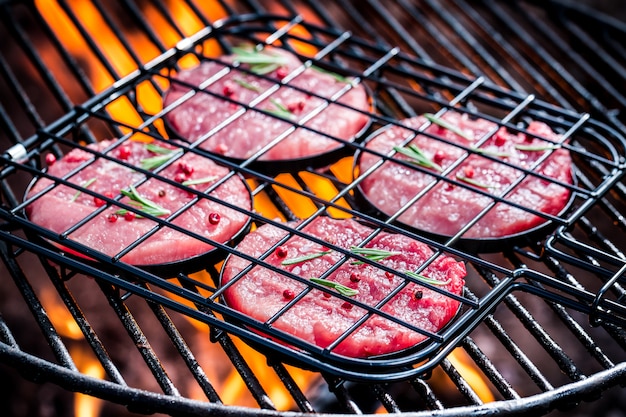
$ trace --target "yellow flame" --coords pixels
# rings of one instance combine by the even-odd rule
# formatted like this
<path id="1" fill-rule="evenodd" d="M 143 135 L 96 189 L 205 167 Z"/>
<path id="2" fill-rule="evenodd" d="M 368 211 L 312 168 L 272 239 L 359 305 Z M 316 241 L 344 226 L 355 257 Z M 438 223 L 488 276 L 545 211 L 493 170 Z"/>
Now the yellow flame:
<path id="1" fill-rule="evenodd" d="M 63 337 L 74 340 L 83 340 L 83 335 L 78 325 L 71 314 L 59 299 L 55 291 L 49 288 L 45 288 L 41 293 L 40 298 L 42 304 L 57 332 Z"/>
<path id="2" fill-rule="evenodd" d="M 476 367 L 465 351 L 461 348 L 457 348 L 447 357 L 458 372 L 472 388 L 484 403 L 491 402 L 495 400 L 494 396 L 486 381 L 484 376 Z"/>
<path id="3" fill-rule="evenodd" d="M 85 345 L 78 345 L 70 348 L 70 353 L 79 371 L 83 374 L 94 378 L 101 379 L 104 377 L 105 373 L 103 368 L 90 351 Z M 103 400 L 84 394 L 76 393 L 74 400 L 75 417 L 91 417 L 98 416 L 103 404 Z"/>

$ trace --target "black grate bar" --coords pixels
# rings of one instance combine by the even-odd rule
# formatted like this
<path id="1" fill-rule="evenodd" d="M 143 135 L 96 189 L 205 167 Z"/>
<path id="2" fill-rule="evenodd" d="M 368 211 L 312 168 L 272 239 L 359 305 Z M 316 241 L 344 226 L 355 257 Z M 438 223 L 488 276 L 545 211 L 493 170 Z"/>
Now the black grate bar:
<path id="1" fill-rule="evenodd" d="M 162 306 L 147 300 L 148 305 L 162 325 L 168 336 L 175 346 L 177 350 L 200 387 L 211 402 L 217 403 L 221 403 L 219 395 L 207 377 L 204 371 L 200 366 L 195 356 L 188 346 L 184 339 Z"/>
<path id="2" fill-rule="evenodd" d="M 38 9 L 33 11 L 33 15 L 37 22 L 44 32 L 47 40 L 51 42 L 66 64 L 68 69 L 73 74 L 73 79 L 77 81 L 87 96 L 93 96 L 95 93 L 88 76 L 76 60 L 50 28 L 49 23 L 45 21 L 45 20 Z"/>
<path id="3" fill-rule="evenodd" d="M 359 406 L 351 397 L 350 393 L 346 387 L 346 383 L 343 379 L 330 376 L 324 375 L 324 379 L 325 379 L 328 385 L 329 391 L 333 393 L 337 399 L 338 403 L 342 408 L 344 413 L 355 414 L 363 414 L 363 412 Z"/>
<path id="4" fill-rule="evenodd" d="M 0 314 L 0 336 L 2 343 L 11 347 L 15 349 L 19 349 L 19 346 L 12 333 L 4 318 Z"/>
<path id="5" fill-rule="evenodd" d="M 302 391 L 283 364 L 279 361 L 270 361 L 270 365 L 286 388 L 300 410 L 306 413 L 314 413 L 315 411 L 310 401 Z"/>
<path id="6" fill-rule="evenodd" d="M 492 362 L 490 361 L 488 357 L 472 339 L 471 337 L 467 337 L 462 340 L 462 345 L 468 354 L 485 374 L 494 385 L 498 391 L 502 394 L 505 399 L 518 399 L 522 397 L 520 396 Z"/>
<path id="7" fill-rule="evenodd" d="M 31 123 L 40 128 L 44 126 L 45 122 L 41 118 L 32 104 L 28 95 L 18 82 L 12 70 L 7 62 L 1 54 L 0 57 L 0 68 L 3 78 L 8 81 L 9 88 L 13 91 L 18 101 L 25 110 L 26 113 L 31 121 Z M 12 127 L 11 131 L 14 139 L 18 139 L 22 137 Z M 12 122 L 8 121 L 5 124 L 12 126 Z"/>
<path id="8" fill-rule="evenodd" d="M 36 293 L 21 269 L 16 262 L 5 243 L 0 244 L 1 255 L 5 264 L 10 271 L 14 282 L 27 303 L 31 313 L 37 322 L 56 359 L 65 367 L 71 371 L 78 372 L 75 364 L 62 339 L 50 321 Z"/>
<path id="9" fill-rule="evenodd" d="M 250 392 L 261 408 L 273 410 L 276 408 L 269 396 L 264 390 L 257 377 L 241 353 L 237 348 L 230 337 L 227 333 L 216 329 L 212 329 L 213 331 L 211 337 L 212 341 L 219 343 L 233 365 L 242 378 Z M 193 283 L 186 281 L 181 281 L 182 287 L 198 294 L 198 290 Z M 212 311 L 202 304 L 196 303 L 198 310 L 207 314 L 213 315 Z"/>
<path id="10" fill-rule="evenodd" d="M 612 115 L 592 93 L 582 86 L 572 74 L 565 68 L 559 64 L 559 60 L 551 56 L 539 42 L 535 41 L 531 41 L 527 31 L 521 28 L 512 16 L 506 17 L 500 5 L 490 0 L 485 0 L 495 13 L 502 18 L 505 23 L 523 40 L 528 42 L 528 46 L 538 55 L 543 58 L 543 62 L 547 65 L 551 66 L 553 71 L 568 82 L 569 85 L 574 88 L 575 92 L 586 99 L 597 111 L 599 115 L 609 116 L 611 120 L 623 129 L 623 124 L 619 123 Z M 571 44 L 564 42 L 563 37 L 555 34 L 553 29 L 544 24 L 538 19 L 532 19 L 526 14 L 528 20 L 536 24 L 536 28 L 542 33 L 543 37 L 551 40 L 552 44 L 559 46 L 562 50 L 565 56 L 572 56 L 572 61 L 578 64 L 585 70 L 590 72 L 596 82 L 603 86 L 608 87 L 608 91 L 621 102 L 625 102 L 623 96 L 617 92 L 603 77 L 589 66 L 586 59 L 583 59 L 571 46 Z M 561 24 L 567 24 L 567 22 L 561 22 Z M 560 103 L 562 106 L 566 103 Z"/>
<path id="11" fill-rule="evenodd" d="M 15 125 L 11 120 L 4 106 L 0 105 L 0 119 L 2 132 L 6 135 L 11 143 L 17 143 L 20 141 L 21 137 L 19 132 Z M 0 68 L 5 67 L 1 62 L 3 58 L 0 54 Z"/>
<path id="12" fill-rule="evenodd" d="M 474 390 L 469 384 L 456 369 L 451 363 L 449 359 L 447 358 L 441 361 L 440 366 L 458 388 L 460 393 L 466 398 L 469 404 L 478 405 L 482 405 L 483 402 Z"/>
<path id="13" fill-rule="evenodd" d="M 534 318 L 532 315 L 514 295 L 506 295 L 504 302 L 526 328 L 555 361 L 561 370 L 570 377 L 574 381 L 582 379 L 584 377 L 582 373 L 577 367 L 572 359 L 566 354 L 562 348 Z M 497 283 L 497 278 L 494 278 Z"/>
<path id="14" fill-rule="evenodd" d="M 376 395 L 376 396 L 380 401 L 383 406 L 388 413 L 400 413 L 401 411 L 398 405 L 390 394 L 382 387 L 378 383 L 371 388 Z"/>
<path id="15" fill-rule="evenodd" d="M 495 57 L 490 53 L 485 50 L 478 51 L 481 58 L 489 63 L 491 68 L 495 69 L 501 79 L 508 86 L 518 91 L 527 91 L 529 88 L 521 86 L 513 75 L 505 69 L 500 69 L 501 65 L 499 62 L 513 62 L 521 68 L 533 82 L 534 88 L 541 87 L 556 102 L 565 108 L 571 109 L 571 107 L 558 91 L 545 77 L 538 69 L 534 66 L 507 40 L 507 36 L 501 33 L 490 24 L 476 9 L 469 5 L 465 1 L 461 0 L 458 4 L 463 11 L 474 23 L 478 27 L 484 30 L 484 33 L 488 33 L 493 44 L 503 49 L 507 55 L 512 59 L 508 60 L 502 60 L 501 56 Z M 529 36 L 522 32 L 521 36 Z M 480 43 L 478 43 L 474 50 L 479 47 Z"/>
<path id="16" fill-rule="evenodd" d="M 162 42 L 159 38 L 156 33 L 153 29 L 147 22 L 141 11 L 137 6 L 132 0 L 125 0 L 119 3 L 129 12 L 133 19 L 133 21 L 146 35 L 153 45 L 157 47 L 159 51 L 164 52 L 167 48 Z"/>
<path id="17" fill-rule="evenodd" d="M 262 387 L 257 377 L 245 360 L 245 359 L 236 347 L 229 336 L 224 332 L 220 332 L 220 334 L 216 337 L 217 341 L 228 356 L 234 367 L 240 374 L 248 389 L 262 409 L 276 410 L 276 408 L 272 400 Z"/>
<path id="18" fill-rule="evenodd" d="M 123 386 L 127 385 L 123 377 L 109 356 L 104 346 L 92 327 L 81 310 L 77 302 L 67 287 L 64 281 L 57 271 L 43 258 L 41 263 L 45 269 L 63 302 L 79 327 L 89 345 L 105 371 L 110 380 Z"/>
<path id="19" fill-rule="evenodd" d="M 544 391 L 549 391 L 554 388 L 552 385 L 519 345 L 515 342 L 501 324 L 491 314 L 485 318 L 484 323 L 492 333 L 515 359 L 519 364 L 538 387 Z M 481 275 L 488 281 L 494 281 L 497 279 L 492 273 L 481 268 L 477 268 Z"/>
<path id="20" fill-rule="evenodd" d="M 429 410 L 442 410 L 445 408 L 441 401 L 437 397 L 434 393 L 431 387 L 421 378 L 415 378 L 409 381 L 413 388 L 424 400 Z"/>
<path id="21" fill-rule="evenodd" d="M 89 51 L 91 51 L 98 61 L 114 79 L 115 80 L 119 80 L 120 76 L 115 69 L 110 61 L 106 56 L 93 37 L 88 33 L 83 24 L 76 15 L 73 9 L 69 7 L 66 1 L 60 0 L 59 4 L 74 26 L 78 30 L 82 37 L 82 40 L 87 44 Z"/>
<path id="22" fill-rule="evenodd" d="M 35 45 L 32 43 L 24 29 L 16 22 L 11 20 L 11 14 L 9 10 L 3 8 L 2 16 L 6 26 L 10 28 L 16 40 L 20 45 L 43 80 L 65 111 L 69 111 L 72 106 L 72 102 L 45 63 L 42 58 Z M 32 103 L 26 92 L 16 85 L 15 88 L 19 91 L 26 108 L 32 108 Z M 45 124 L 33 110 L 31 116 L 38 127 L 43 127 Z"/>
<path id="23" fill-rule="evenodd" d="M 98 284 L 106 296 L 110 306 L 120 320 L 145 362 L 161 388 L 165 394 L 170 395 L 179 396 L 179 392 L 167 374 L 155 352 L 152 348 L 150 343 L 136 322 L 134 317 L 122 300 L 119 295 L 119 290 L 106 283 L 98 282 Z"/>
<path id="24" fill-rule="evenodd" d="M 558 278 L 579 288 L 583 288 L 583 285 L 570 273 L 563 266 L 557 259 L 551 256 L 546 256 L 544 259 L 545 264 L 556 273 Z M 620 326 L 616 326 L 614 323 L 602 322 L 601 325 L 609 333 L 611 337 L 622 349 L 626 349 L 626 332 Z"/>

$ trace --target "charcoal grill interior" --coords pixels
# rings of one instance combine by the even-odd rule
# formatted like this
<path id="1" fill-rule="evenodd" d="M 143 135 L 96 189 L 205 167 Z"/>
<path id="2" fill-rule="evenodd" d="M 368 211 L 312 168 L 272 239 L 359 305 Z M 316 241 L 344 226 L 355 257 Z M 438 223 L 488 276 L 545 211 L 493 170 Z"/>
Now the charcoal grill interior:
<path id="1" fill-rule="evenodd" d="M 312 2 L 120 2 L 113 5 L 96 2 L 2 3 L 2 33 L 7 41 L 0 47 L 1 89 L 1 235 L 3 291 L 0 300 L 2 369 L 20 386 L 27 380 L 53 387 L 58 413 L 79 403 L 71 392 L 86 393 L 99 400 L 100 416 L 127 413 L 266 415 L 316 412 L 337 414 L 399 412 L 415 415 L 466 415 L 471 412 L 555 415 L 619 407 L 620 385 L 625 382 L 626 312 L 623 302 L 624 159 L 626 145 L 621 90 L 624 22 L 602 10 L 556 1 L 404 2 L 344 2 L 322 5 Z M 327 166 L 268 173 L 254 164 L 259 155 L 238 164 L 190 144 L 180 145 L 184 150 L 216 160 L 246 178 L 255 199 L 255 210 L 249 213 L 255 226 L 326 215 L 357 218 L 383 230 L 406 234 L 466 263 L 468 273 L 460 311 L 449 326 L 429 336 L 423 346 L 393 357 L 364 360 L 349 359 L 305 343 L 241 315 L 220 302 L 220 263 L 202 264 L 159 275 L 89 250 L 90 260 L 65 254 L 48 243 L 55 242 L 83 254 L 90 249 L 34 224 L 24 216 L 26 189 L 34 178 L 45 176 L 46 154 L 61 156 L 70 150 L 101 139 L 116 138 L 119 145 L 139 137 L 159 141 L 171 136 L 162 119 L 173 108 L 162 108 L 161 97 L 179 70 L 216 57 L 240 42 L 275 45 L 296 52 L 306 65 L 316 65 L 366 85 L 375 100 L 369 132 L 412 115 L 451 109 L 486 118 L 513 131 L 523 131 L 527 119 L 544 121 L 560 134 L 576 165 L 571 204 L 559 216 L 545 216 L 550 228 L 486 248 L 463 245 L 463 235 L 438 240 L 403 227 L 388 217 L 371 215 L 355 197 L 360 177 L 353 178 L 353 153 L 366 152 L 360 141 L 343 143 L 347 153 Z M 12 410 L 26 409 L 17 388 L 9 390 Z M 224 254 L 239 254 L 231 245 L 216 244 Z M 90 193 L 89 188 L 74 184 L 77 192 Z M 268 334 L 290 345 L 268 340 Z M 68 185 L 68 178 L 53 178 Z"/>

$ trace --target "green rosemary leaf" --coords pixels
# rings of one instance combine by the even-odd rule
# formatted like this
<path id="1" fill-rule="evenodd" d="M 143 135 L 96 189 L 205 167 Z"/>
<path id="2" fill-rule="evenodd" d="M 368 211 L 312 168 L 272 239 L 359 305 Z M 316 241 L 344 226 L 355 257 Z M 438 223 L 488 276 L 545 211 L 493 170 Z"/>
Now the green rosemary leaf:
<path id="1" fill-rule="evenodd" d="M 279 64 L 255 64 L 250 66 L 250 70 L 254 73 L 260 75 L 264 75 L 276 70 L 281 67 L 280 66 Z"/>
<path id="2" fill-rule="evenodd" d="M 259 88 L 252 84 L 247 82 L 240 78 L 236 77 L 232 79 L 233 81 L 234 82 L 242 87 L 252 91 L 257 92 L 257 93 L 261 91 L 260 88 Z"/>
<path id="3" fill-rule="evenodd" d="M 266 111 L 281 117 L 284 118 L 289 119 L 293 117 L 293 113 L 286 107 L 281 103 L 277 100 L 273 98 L 270 98 L 270 102 L 277 108 L 273 109 L 267 109 Z"/>
<path id="4" fill-rule="evenodd" d="M 258 51 L 253 48 L 234 47 L 233 50 L 235 60 L 241 63 L 248 64 L 250 65 L 250 70 L 255 73 L 260 75 L 269 73 L 288 63 L 288 61 L 286 57 L 270 53 L 263 50 Z"/>
<path id="5" fill-rule="evenodd" d="M 153 153 L 164 155 L 167 155 L 172 153 L 173 152 L 177 151 L 177 149 L 173 149 L 160 146 L 153 143 L 149 143 L 145 145 L 145 149 Z"/>
<path id="6" fill-rule="evenodd" d="M 449 284 L 451 282 L 451 278 L 445 281 L 436 280 L 417 273 L 412 271 L 404 271 L 404 273 L 408 276 L 429 284 L 435 285 L 439 285 L 441 286 Z"/>
<path id="7" fill-rule="evenodd" d="M 463 131 L 457 126 L 453 125 L 454 124 L 448 122 L 429 113 L 425 113 L 423 116 L 432 123 L 440 126 L 470 141 L 474 141 L 474 138 L 470 136 Z"/>
<path id="8" fill-rule="evenodd" d="M 476 152 L 481 154 L 488 155 L 496 157 L 508 157 L 512 156 L 509 153 L 489 150 L 480 148 L 473 148 Z"/>
<path id="9" fill-rule="evenodd" d="M 318 278 L 310 278 L 310 281 L 334 289 L 341 294 L 348 297 L 352 297 L 358 294 L 359 292 L 358 290 L 348 287 L 336 282 L 324 279 Z"/>
<path id="10" fill-rule="evenodd" d="M 399 255 L 399 252 L 394 252 L 373 248 L 365 248 L 361 247 L 351 246 L 350 250 L 354 253 L 362 256 L 370 260 L 375 261 L 379 261 L 395 255 Z M 363 264 L 363 261 L 355 261 L 351 263 L 354 265 Z"/>
<path id="11" fill-rule="evenodd" d="M 214 181 L 220 177 L 217 176 L 209 176 L 207 177 L 189 180 L 182 182 L 182 185 L 187 186 L 201 184 L 208 183 Z"/>
<path id="12" fill-rule="evenodd" d="M 348 78 L 334 72 L 326 70 L 320 67 L 311 64 L 310 68 L 318 72 L 330 75 L 338 81 L 344 83 L 349 83 L 349 79 Z"/>
<path id="13" fill-rule="evenodd" d="M 97 179 L 98 178 L 94 177 L 86 181 L 81 184 L 81 187 L 86 188 L 87 188 L 94 183 Z M 70 201 L 73 202 L 75 202 L 82 192 L 81 190 L 78 190 L 73 196 Z"/>
<path id="14" fill-rule="evenodd" d="M 140 162 L 142 168 L 148 170 L 152 170 L 157 168 L 161 166 L 167 162 L 173 157 L 177 155 L 183 151 L 180 149 L 171 149 L 152 144 L 146 144 L 145 147 L 148 151 L 158 154 L 157 156 L 142 159 Z"/>
<path id="15" fill-rule="evenodd" d="M 284 260 L 281 264 L 284 265 L 291 265 L 300 263 L 320 257 L 321 257 L 330 253 L 332 251 L 328 250 L 327 251 L 323 251 L 315 252 L 310 254 Z"/>
<path id="16" fill-rule="evenodd" d="M 554 150 L 560 148 L 560 146 L 556 145 L 529 145 L 518 144 L 514 145 L 515 149 L 523 151 L 537 151 Z"/>
<path id="17" fill-rule="evenodd" d="M 478 181 L 467 177 L 457 172 L 456 179 L 462 181 L 480 188 L 489 189 L 496 188 L 498 187 L 482 183 Z"/>
<path id="18" fill-rule="evenodd" d="M 130 187 L 130 191 L 126 190 L 121 190 L 120 193 L 125 196 L 131 199 L 130 205 L 133 205 L 145 213 L 157 217 L 166 216 L 171 214 L 171 211 L 162 207 L 148 199 L 140 195 L 132 184 Z M 115 213 L 119 215 L 124 215 L 129 210 L 121 209 Z"/>
<path id="19" fill-rule="evenodd" d="M 424 167 L 433 169 L 439 172 L 443 171 L 442 167 L 427 157 L 421 149 L 417 146 L 413 144 L 409 144 L 407 147 L 403 147 L 393 146 L 395 151 L 404 155 L 410 158 L 412 163 L 419 165 Z"/>

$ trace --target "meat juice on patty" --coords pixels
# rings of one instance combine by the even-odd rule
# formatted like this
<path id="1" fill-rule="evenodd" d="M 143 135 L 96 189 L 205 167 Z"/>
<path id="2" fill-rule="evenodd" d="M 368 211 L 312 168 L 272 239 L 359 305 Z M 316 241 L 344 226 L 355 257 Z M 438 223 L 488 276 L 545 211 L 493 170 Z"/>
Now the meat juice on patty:
<path id="1" fill-rule="evenodd" d="M 220 57 L 221 61 L 228 63 L 239 63 L 239 68 L 245 68 L 253 72 L 248 73 L 235 68 L 231 69 L 216 61 L 205 61 L 196 67 L 181 71 L 172 82 L 164 100 L 164 106 L 175 106 L 165 115 L 165 120 L 180 138 L 193 142 L 204 137 L 199 147 L 205 150 L 232 158 L 247 159 L 267 146 L 271 146 L 258 159 L 263 161 L 296 160 L 318 156 L 340 148 L 344 145 L 333 138 L 350 141 L 363 131 L 369 121 L 367 114 L 361 113 L 370 110 L 370 101 L 363 84 L 351 85 L 349 80 L 313 67 L 305 69 L 298 57 L 282 49 L 269 47 L 257 52 L 244 47 L 235 50 L 239 53 Z M 254 107 L 271 113 L 265 114 L 250 108 L 233 120 L 229 119 L 243 108 L 226 98 L 248 105 L 268 89 L 277 87 L 281 80 L 291 76 L 292 72 L 298 74 Z M 205 90 L 212 93 L 197 92 L 194 96 L 179 103 L 179 99 L 190 91 L 189 84 L 197 88 L 209 82 Z M 298 128 L 291 131 L 297 123 L 312 116 L 303 125 L 310 129 Z M 204 138 L 214 128 L 219 128 L 208 137 Z M 263 78 L 257 74 L 272 78 L 275 82 Z M 262 62 L 250 65 L 249 61 Z M 301 91 L 290 87 L 300 87 Z M 280 120 L 281 116 L 289 121 Z M 335 104 L 333 100 L 344 105 Z"/>
<path id="2" fill-rule="evenodd" d="M 380 309 L 413 327 L 435 333 L 448 323 L 458 311 L 460 303 L 449 295 L 462 293 L 466 271 L 463 263 L 442 255 L 429 264 L 416 280 L 424 279 L 434 284 L 442 293 L 411 281 Z M 373 233 L 373 229 L 350 219 L 335 219 L 320 216 L 304 227 L 302 232 L 354 253 L 366 254 L 379 263 L 400 272 L 410 273 L 417 270 L 434 254 L 427 245 L 402 235 L 380 232 L 361 249 L 356 249 Z M 251 263 L 240 257 L 231 254 L 222 270 L 221 285 L 232 284 L 224 292 L 224 300 L 231 307 L 264 323 L 308 287 L 308 285 L 260 265 L 255 266 L 241 278 L 231 283 Z M 318 289 L 312 289 L 279 317 L 272 326 L 320 347 L 326 348 L 368 312 L 364 309 Z M 371 357 L 400 351 L 414 346 L 427 339 L 426 335 L 374 313 L 352 334 L 336 346 L 334 353 L 351 357 Z M 405 284 L 405 279 L 369 264 L 351 258 L 344 262 L 322 282 L 331 292 L 338 291 L 354 300 L 373 307 L 400 285 Z M 300 236 L 292 236 L 265 259 L 266 263 L 312 281 L 326 273 L 333 265 L 344 260 L 344 254 Z M 267 223 L 246 236 L 237 247 L 238 251 L 257 258 L 287 235 L 287 231 Z"/>
<path id="3" fill-rule="evenodd" d="M 560 138 L 544 123 L 536 121 L 529 122 L 527 130 L 530 134 L 512 133 L 501 127 L 480 147 L 479 151 L 493 156 L 496 160 L 489 159 L 481 154 L 472 154 L 447 176 L 452 179 L 466 183 L 470 187 L 456 186 L 435 176 L 468 153 L 456 144 L 472 148 L 475 143 L 495 128 L 495 123 L 482 119 L 474 119 L 456 112 L 448 111 L 440 119 L 449 129 L 433 122 L 425 131 L 452 142 L 451 144 L 419 134 L 404 147 L 398 146 L 414 135 L 413 131 L 400 126 L 393 126 L 376 133 L 367 142 L 366 149 L 387 155 L 395 148 L 399 152 L 393 157 L 415 164 L 420 163 L 410 150 L 417 150 L 426 160 L 436 164 L 426 168 L 432 175 L 388 160 L 361 181 L 360 190 L 370 203 L 384 214 L 393 215 L 427 187 L 437 184 L 412 204 L 399 216 L 398 220 L 417 229 L 444 236 L 453 236 L 495 201 L 489 195 L 502 196 L 509 202 L 550 215 L 558 215 L 566 206 L 571 194 L 569 189 L 557 183 L 573 184 L 571 156 L 567 150 L 532 135 L 558 143 Z M 519 234 L 545 223 L 545 218 L 509 204 L 498 202 L 461 237 L 475 239 L 504 237 Z M 362 152 L 358 162 L 359 169 L 362 174 L 380 161 L 380 157 L 372 153 Z M 417 130 L 429 121 L 424 115 L 401 121 L 403 125 Z M 530 169 L 547 151 L 551 154 L 532 171 L 550 178 L 546 179 L 525 173 L 520 169 Z M 525 175 L 521 182 L 510 193 L 503 195 L 506 189 Z M 462 135 L 455 133 L 455 128 L 463 131 Z M 484 195 L 473 190 L 480 190 L 488 194 Z M 509 166 L 497 160 L 508 161 Z"/>
<path id="4" fill-rule="evenodd" d="M 163 177 L 177 181 L 197 190 L 207 190 L 211 185 L 230 172 L 228 168 L 220 166 L 205 157 L 190 153 L 180 156 L 178 148 L 164 144 L 147 144 L 135 141 L 128 141 L 108 153 L 115 159 L 98 158 L 69 178 L 70 182 L 88 189 L 104 197 L 115 198 L 124 192 L 130 194 L 121 198 L 121 202 L 140 209 L 138 213 L 112 205 L 68 235 L 68 239 L 78 242 L 106 255 L 115 256 L 151 231 L 158 223 L 141 215 L 143 212 L 164 218 L 175 212 L 196 197 L 193 193 L 155 178 L 149 179 L 131 192 L 130 186 L 145 178 L 142 173 L 117 162 L 122 161 L 133 166 L 153 169 L 178 155 L 178 159 L 158 174 Z M 107 204 L 103 199 L 64 185 L 57 185 L 26 207 L 27 216 L 32 222 L 57 233 L 63 233 L 78 224 L 95 211 Z M 249 219 L 249 215 L 205 198 L 201 198 L 170 223 L 217 242 L 226 243 L 244 228 Z M 120 259 L 134 265 L 156 265 L 186 260 L 213 250 L 213 246 L 185 233 L 164 226 Z M 249 191 L 241 178 L 234 175 L 210 193 L 219 200 L 250 210 L 251 200 Z M 48 167 L 47 173 L 54 177 L 62 177 L 94 158 L 94 153 L 76 148 Z M 40 178 L 33 186 L 26 197 L 29 198 L 52 184 L 50 179 Z M 101 153 L 114 142 L 105 140 L 87 147 Z"/>

